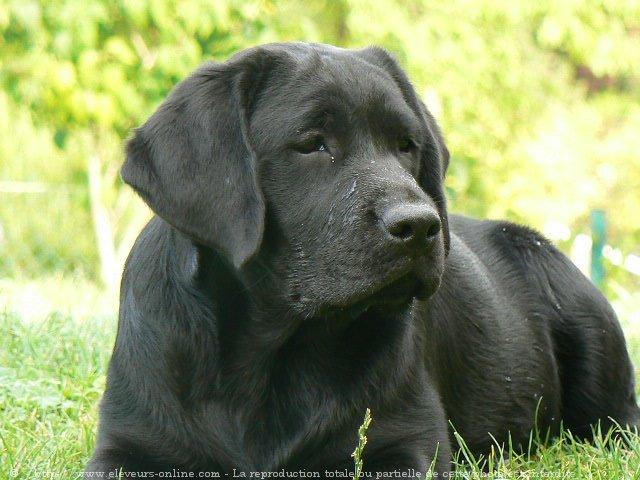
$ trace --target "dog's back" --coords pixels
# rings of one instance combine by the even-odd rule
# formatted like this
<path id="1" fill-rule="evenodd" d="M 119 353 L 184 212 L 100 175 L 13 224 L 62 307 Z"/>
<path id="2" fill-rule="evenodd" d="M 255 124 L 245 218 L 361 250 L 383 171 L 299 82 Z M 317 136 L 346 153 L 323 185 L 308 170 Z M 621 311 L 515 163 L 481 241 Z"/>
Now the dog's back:
<path id="1" fill-rule="evenodd" d="M 613 309 L 597 288 L 548 240 L 532 229 L 504 221 L 484 221 L 452 214 L 452 252 L 448 259 L 442 284 L 429 305 L 425 317 L 436 335 L 429 355 L 443 395 L 445 408 L 453 424 L 474 452 L 487 452 L 496 441 L 506 442 L 509 434 L 513 443 L 527 445 L 533 424 L 541 437 L 558 432 L 561 426 L 579 438 L 590 438 L 598 423 L 605 432 L 613 425 L 638 426 L 640 417 L 635 398 L 633 368 L 626 349 L 623 334 Z"/>

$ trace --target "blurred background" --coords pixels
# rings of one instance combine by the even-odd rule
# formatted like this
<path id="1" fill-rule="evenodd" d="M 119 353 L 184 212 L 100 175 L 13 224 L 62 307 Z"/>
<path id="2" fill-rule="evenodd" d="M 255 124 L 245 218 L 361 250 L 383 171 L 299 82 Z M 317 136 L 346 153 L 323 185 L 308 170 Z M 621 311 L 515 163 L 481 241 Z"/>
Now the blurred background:
<path id="1" fill-rule="evenodd" d="M 393 52 L 408 71 L 419 92 L 441 124 L 453 156 L 446 185 L 452 210 L 481 217 L 504 217 L 535 226 L 561 247 L 609 295 L 627 328 L 640 321 L 640 2 L 629 0 L 578 1 L 450 0 L 254 0 L 58 1 L 0 0 L 0 308 L 39 318 L 53 311 L 115 315 L 117 287 L 122 265 L 137 234 L 150 213 L 118 177 L 125 139 L 158 105 L 174 85 L 206 59 L 224 60 L 242 48 L 266 42 L 294 40 L 324 42 L 346 47 L 381 45 Z"/>

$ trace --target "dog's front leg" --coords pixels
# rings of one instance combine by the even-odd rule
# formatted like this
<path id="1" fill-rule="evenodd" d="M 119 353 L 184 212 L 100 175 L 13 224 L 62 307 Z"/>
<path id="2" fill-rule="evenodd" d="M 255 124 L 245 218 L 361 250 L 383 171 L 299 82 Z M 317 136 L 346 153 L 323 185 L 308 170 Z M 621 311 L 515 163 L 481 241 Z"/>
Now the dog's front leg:
<path id="1" fill-rule="evenodd" d="M 157 471 L 152 465 L 143 463 L 138 459 L 133 459 L 128 453 L 117 451 L 101 451 L 97 450 L 85 469 L 84 476 L 84 480 L 95 479 L 123 479 L 135 477 L 140 478 L 144 475 L 151 475 Z"/>

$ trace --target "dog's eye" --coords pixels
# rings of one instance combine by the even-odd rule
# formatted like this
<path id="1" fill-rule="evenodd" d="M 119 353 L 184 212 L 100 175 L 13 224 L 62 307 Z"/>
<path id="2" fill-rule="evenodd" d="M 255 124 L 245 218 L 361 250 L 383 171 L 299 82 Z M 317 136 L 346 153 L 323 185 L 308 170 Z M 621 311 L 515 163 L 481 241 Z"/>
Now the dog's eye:
<path id="1" fill-rule="evenodd" d="M 316 136 L 308 139 L 296 145 L 296 149 L 299 153 L 306 154 L 310 154 L 316 152 L 328 152 L 329 150 L 324 139 L 320 136 Z"/>
<path id="2" fill-rule="evenodd" d="M 398 150 L 403 153 L 410 153 L 416 148 L 416 144 L 411 138 L 407 137 L 402 137 L 398 142 Z"/>

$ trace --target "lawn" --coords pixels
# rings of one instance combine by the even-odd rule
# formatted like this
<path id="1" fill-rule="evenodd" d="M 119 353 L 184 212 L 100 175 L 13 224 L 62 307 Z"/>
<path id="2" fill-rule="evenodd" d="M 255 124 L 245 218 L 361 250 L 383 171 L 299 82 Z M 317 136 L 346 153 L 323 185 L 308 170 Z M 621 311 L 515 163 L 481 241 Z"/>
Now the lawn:
<path id="1" fill-rule="evenodd" d="M 48 314 L 37 317 L 5 312 L 0 314 L 0 480 L 6 479 L 77 478 L 89 456 L 94 443 L 97 417 L 97 405 L 104 386 L 106 367 L 115 335 L 115 316 L 78 308 L 79 314 Z M 628 433 L 628 447 L 620 448 L 618 440 L 601 439 L 593 444 L 576 443 L 567 435 L 529 455 L 504 454 L 505 460 L 489 459 L 490 466 L 488 474 L 477 468 L 458 468 L 457 478 L 532 479 L 538 478 L 569 479 L 640 479 L 640 438 Z M 634 340 L 631 344 L 636 364 L 640 364 L 640 343 Z M 354 431 L 354 449 L 358 439 Z"/>

